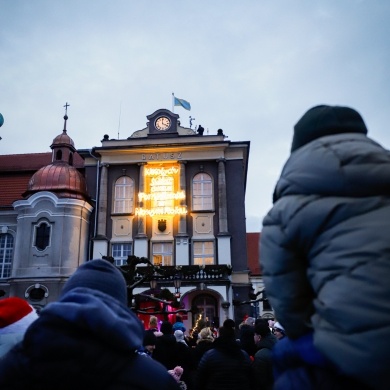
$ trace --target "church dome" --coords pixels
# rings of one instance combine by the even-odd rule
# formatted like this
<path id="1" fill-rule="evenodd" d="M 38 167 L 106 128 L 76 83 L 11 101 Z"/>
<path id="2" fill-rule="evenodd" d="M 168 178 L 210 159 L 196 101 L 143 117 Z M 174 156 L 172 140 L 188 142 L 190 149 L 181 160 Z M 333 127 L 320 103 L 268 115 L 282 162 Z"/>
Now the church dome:
<path id="1" fill-rule="evenodd" d="M 60 147 L 67 146 L 73 148 L 71 149 L 75 149 L 74 141 L 72 139 L 67 133 L 66 129 L 64 129 L 62 133 L 56 137 L 55 137 L 51 146 L 50 145 L 51 148 L 56 147 Z"/>
<path id="2" fill-rule="evenodd" d="M 24 194 L 24 196 L 29 196 L 39 191 L 49 191 L 55 193 L 60 198 L 69 198 L 86 200 L 88 198 L 86 182 L 84 176 L 74 167 L 62 161 L 56 161 L 38 170 L 32 177 L 29 182 L 27 190 Z"/>

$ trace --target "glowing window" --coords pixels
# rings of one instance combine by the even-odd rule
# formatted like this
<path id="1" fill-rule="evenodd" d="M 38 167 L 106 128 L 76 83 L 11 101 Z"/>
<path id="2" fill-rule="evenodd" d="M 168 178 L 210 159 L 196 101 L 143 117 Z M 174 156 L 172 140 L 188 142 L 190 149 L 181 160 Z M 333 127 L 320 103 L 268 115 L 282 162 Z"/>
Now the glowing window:
<path id="1" fill-rule="evenodd" d="M 11 234 L 7 233 L 8 234 L 0 234 L 0 278 L 6 278 L 10 277 L 14 245 L 14 239 Z"/>
<path id="2" fill-rule="evenodd" d="M 171 242 L 165 243 L 166 242 L 162 243 L 153 243 L 152 249 L 153 259 L 153 264 L 157 266 L 169 266 L 173 265 L 173 246 Z"/>
<path id="3" fill-rule="evenodd" d="M 134 204 L 134 181 L 130 177 L 126 176 L 122 176 L 117 180 L 115 184 L 114 201 L 114 213 L 132 213 Z"/>
<path id="4" fill-rule="evenodd" d="M 214 254 L 214 242 L 212 241 L 194 241 L 193 244 L 194 260 L 194 264 L 197 265 L 209 265 L 214 264 L 215 255 Z"/>
<path id="5" fill-rule="evenodd" d="M 115 265 L 118 266 L 126 265 L 128 256 L 132 254 L 132 244 L 130 243 L 116 243 L 112 244 L 112 257 L 113 255 L 115 261 Z"/>
<path id="6" fill-rule="evenodd" d="M 192 202 L 193 200 L 193 211 L 202 210 L 213 210 L 213 185 L 211 177 L 205 173 L 200 173 L 195 175 L 192 182 L 193 197 Z"/>

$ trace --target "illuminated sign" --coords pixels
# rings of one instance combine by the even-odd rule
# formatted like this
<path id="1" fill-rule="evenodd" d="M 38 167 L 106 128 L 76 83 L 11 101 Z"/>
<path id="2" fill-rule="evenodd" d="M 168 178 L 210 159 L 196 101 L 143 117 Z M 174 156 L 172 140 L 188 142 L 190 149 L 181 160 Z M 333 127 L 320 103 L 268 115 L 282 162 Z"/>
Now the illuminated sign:
<path id="1" fill-rule="evenodd" d="M 179 215 L 183 215 L 187 214 L 187 207 L 179 204 L 181 200 L 185 199 L 185 192 L 179 189 L 180 171 L 179 165 L 169 165 L 165 166 L 146 166 L 144 169 L 145 192 L 140 192 L 138 195 L 138 201 L 143 203 L 141 207 L 135 209 L 135 214 L 141 216 Z"/>

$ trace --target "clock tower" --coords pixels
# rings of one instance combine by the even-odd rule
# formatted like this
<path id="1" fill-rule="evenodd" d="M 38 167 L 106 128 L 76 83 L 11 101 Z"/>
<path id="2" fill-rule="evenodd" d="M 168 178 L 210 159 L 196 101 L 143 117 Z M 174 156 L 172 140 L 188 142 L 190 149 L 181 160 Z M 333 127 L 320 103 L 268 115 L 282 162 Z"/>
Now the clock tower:
<path id="1" fill-rule="evenodd" d="M 173 113 L 169 110 L 165 109 L 160 109 L 147 116 L 148 121 L 148 128 L 149 130 L 148 137 L 153 138 L 162 136 L 167 136 L 174 137 L 178 136 L 177 126 L 177 122 L 180 115 Z"/>

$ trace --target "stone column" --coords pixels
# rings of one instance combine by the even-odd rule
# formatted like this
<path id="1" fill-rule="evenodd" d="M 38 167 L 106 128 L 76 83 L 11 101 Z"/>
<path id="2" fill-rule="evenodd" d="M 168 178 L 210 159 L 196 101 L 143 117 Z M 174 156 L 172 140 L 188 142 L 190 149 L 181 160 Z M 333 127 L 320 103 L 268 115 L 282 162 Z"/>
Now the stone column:
<path id="1" fill-rule="evenodd" d="M 106 237 L 106 228 L 107 228 L 106 224 L 107 220 L 107 195 L 108 187 L 107 189 L 108 175 L 108 164 L 102 164 L 101 169 L 101 173 L 99 189 L 99 197 L 98 214 L 97 237 Z"/>
<path id="2" fill-rule="evenodd" d="M 185 195 L 186 193 L 186 171 L 185 173 L 186 166 L 185 168 L 186 161 L 181 161 L 180 164 L 180 184 L 179 182 L 180 191 L 183 191 Z M 179 218 L 178 235 L 187 235 L 187 216 L 186 214 L 184 215 L 180 215 Z M 185 198 L 180 200 L 180 205 L 181 207 L 185 207 L 187 210 L 187 201 L 186 196 Z"/>
<path id="3" fill-rule="evenodd" d="M 218 188 L 219 210 L 219 233 L 221 234 L 228 233 L 227 207 L 226 187 L 225 166 L 225 159 L 217 159 L 218 165 Z"/>
<path id="4" fill-rule="evenodd" d="M 138 229 L 137 236 L 146 236 L 146 216 L 143 216 L 139 215 L 138 218 Z M 140 163 L 139 166 L 140 166 L 139 179 L 139 193 L 143 193 L 145 192 L 145 188 L 144 171 L 145 163 Z M 137 201 L 138 207 L 139 208 L 143 208 L 144 204 L 144 201 L 139 201 L 139 197 Z M 137 196 L 138 197 L 138 193 Z"/>

